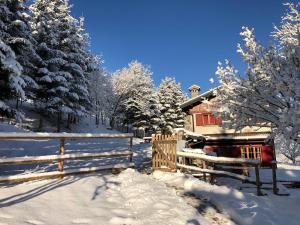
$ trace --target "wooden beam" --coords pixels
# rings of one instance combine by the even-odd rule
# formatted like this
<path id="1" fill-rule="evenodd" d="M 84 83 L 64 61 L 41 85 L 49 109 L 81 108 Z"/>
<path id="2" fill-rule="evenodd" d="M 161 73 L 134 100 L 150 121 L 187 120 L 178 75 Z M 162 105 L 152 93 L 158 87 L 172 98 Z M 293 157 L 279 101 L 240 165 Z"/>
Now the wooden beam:
<path id="1" fill-rule="evenodd" d="M 177 164 L 177 167 L 190 170 L 197 171 L 203 173 L 213 174 L 218 176 L 222 176 L 231 177 L 231 178 L 241 180 L 250 183 L 256 184 L 255 182 L 249 179 L 250 178 L 242 175 L 241 175 L 225 171 L 214 170 L 210 169 L 203 169 L 198 167 L 185 165 L 181 164 Z"/>
<path id="2" fill-rule="evenodd" d="M 129 138 L 133 137 L 133 133 L 119 134 L 120 133 L 114 134 L 102 134 L 82 133 L 29 133 L 9 132 L 10 133 L 4 132 L 0 133 L 0 140 L 35 140 L 46 139 L 44 140 L 51 139 L 62 139 L 60 138 L 69 139 L 76 139 L 97 138 Z"/>
<path id="3" fill-rule="evenodd" d="M 36 174 L 15 175 L 11 176 L 0 176 L 0 183 L 9 182 L 18 182 L 34 180 L 41 179 L 55 178 L 59 178 L 63 176 L 71 175 L 88 173 L 112 169 L 123 169 L 127 168 L 134 167 L 134 163 L 123 163 L 121 164 L 108 165 L 97 167 L 84 168 L 78 169 L 66 170 L 61 172 L 57 171 L 53 172 L 48 172 Z"/>
<path id="4" fill-rule="evenodd" d="M 75 160 L 91 158 L 101 158 L 116 157 L 131 156 L 133 153 L 130 151 L 120 151 L 116 152 L 112 152 L 92 153 L 78 153 L 74 154 L 56 155 L 37 156 L 25 157 L 18 157 L 10 158 L 0 159 L 0 165 L 22 164 L 26 164 L 41 163 L 51 162 L 61 160 Z"/>
<path id="5" fill-rule="evenodd" d="M 250 165 L 254 165 L 252 166 L 258 165 L 261 163 L 260 160 L 247 159 L 243 158 L 235 158 L 221 157 L 211 156 L 203 154 L 193 153 L 180 151 L 176 153 L 179 158 L 180 156 L 190 158 L 201 159 L 205 161 L 215 163 L 234 164 L 242 164 L 244 163 Z"/>

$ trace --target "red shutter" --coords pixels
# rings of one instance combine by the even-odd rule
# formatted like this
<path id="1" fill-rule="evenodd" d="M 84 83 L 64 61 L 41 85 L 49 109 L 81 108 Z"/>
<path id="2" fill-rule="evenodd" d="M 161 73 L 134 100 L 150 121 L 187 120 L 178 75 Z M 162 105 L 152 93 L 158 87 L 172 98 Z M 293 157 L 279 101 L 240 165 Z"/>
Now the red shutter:
<path id="1" fill-rule="evenodd" d="M 202 126 L 203 124 L 202 115 L 200 114 L 196 114 L 196 126 Z"/>
<path id="2" fill-rule="evenodd" d="M 216 120 L 214 115 L 212 114 L 210 114 L 209 123 L 211 125 L 215 125 L 216 124 Z"/>
<path id="3" fill-rule="evenodd" d="M 209 123 L 209 115 L 208 114 L 204 114 L 203 117 L 203 125 L 208 125 Z"/>
<path id="4" fill-rule="evenodd" d="M 222 125 L 222 118 L 221 117 L 217 117 L 216 120 L 216 124 L 218 125 Z"/>

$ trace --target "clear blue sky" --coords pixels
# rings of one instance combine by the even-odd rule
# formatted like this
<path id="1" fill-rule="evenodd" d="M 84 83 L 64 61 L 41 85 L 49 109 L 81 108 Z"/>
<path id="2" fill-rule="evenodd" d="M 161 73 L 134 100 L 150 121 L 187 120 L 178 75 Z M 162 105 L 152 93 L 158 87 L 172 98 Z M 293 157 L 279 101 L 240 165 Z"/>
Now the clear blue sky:
<path id="1" fill-rule="evenodd" d="M 97 54 L 102 54 L 105 61 L 104 66 L 111 72 L 126 66 L 130 61 L 136 59 L 145 64 L 151 65 L 154 80 L 157 86 L 161 79 L 167 75 L 174 76 L 186 92 L 190 85 L 199 84 L 204 92 L 213 86 L 208 82 L 211 77 L 215 77 L 217 62 L 229 58 L 239 69 L 244 67 L 236 51 L 237 42 L 242 42 L 239 35 L 242 26 L 254 27 L 260 43 L 267 44 L 274 24 L 278 24 L 285 10 L 283 4 L 287 0 L 206 0 L 84 0 L 69 0 L 73 5 L 72 14 L 77 17 L 84 15 L 86 23 L 86 29 L 91 35 L 91 50 Z"/>

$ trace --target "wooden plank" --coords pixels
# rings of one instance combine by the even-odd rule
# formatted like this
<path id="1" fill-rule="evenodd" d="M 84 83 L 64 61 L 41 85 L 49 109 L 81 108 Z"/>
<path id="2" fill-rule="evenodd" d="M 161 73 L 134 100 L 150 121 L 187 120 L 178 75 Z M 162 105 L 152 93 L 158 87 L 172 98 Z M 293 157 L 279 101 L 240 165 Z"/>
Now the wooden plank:
<path id="1" fill-rule="evenodd" d="M 25 157 L 18 157 L 10 158 L 0 159 L 0 165 L 22 164 L 43 163 L 47 162 L 51 162 L 61 160 L 75 160 L 91 158 L 99 158 L 116 157 L 129 156 L 133 154 L 131 151 L 121 151 L 117 152 L 112 152 L 92 153 L 78 153 L 74 154 L 56 155 L 39 156 Z"/>
<path id="2" fill-rule="evenodd" d="M 57 171 L 53 172 L 48 172 L 36 174 L 15 175 L 11 176 L 1 176 L 0 179 L 0 183 L 9 182 L 17 182 L 33 180 L 42 179 L 55 178 L 59 178 L 63 176 L 71 175 L 88 173 L 111 169 L 120 169 L 134 167 L 134 163 L 124 163 L 120 164 L 116 164 L 108 165 L 97 167 L 84 168 L 78 169 L 66 170 L 61 172 Z"/>
<path id="3" fill-rule="evenodd" d="M 192 153 L 179 151 L 178 153 L 177 151 L 177 156 L 184 156 L 190 158 L 201 159 L 209 162 L 216 163 L 232 164 L 236 164 L 236 163 L 240 164 L 244 163 L 250 165 L 259 165 L 261 162 L 258 160 L 249 159 L 241 158 L 237 158 L 221 157 L 211 156 L 203 154 Z"/>
<path id="4" fill-rule="evenodd" d="M 204 173 L 212 174 L 220 176 L 232 177 L 230 178 L 241 180 L 247 182 L 256 184 L 255 183 L 254 181 L 253 181 L 248 177 L 241 175 L 225 171 L 214 170 L 208 169 L 204 169 L 194 166 L 190 166 L 181 164 L 177 164 L 177 167 L 190 170 L 196 171 Z"/>
<path id="5" fill-rule="evenodd" d="M 114 134 L 102 134 L 82 133 L 28 133 L 10 132 L 8 133 L 0 132 L 0 140 L 23 140 L 27 139 L 31 140 L 40 139 L 59 139 L 63 138 L 68 139 L 76 139 L 97 138 L 129 138 L 133 137 L 133 133 L 119 134 L 120 133 Z"/>

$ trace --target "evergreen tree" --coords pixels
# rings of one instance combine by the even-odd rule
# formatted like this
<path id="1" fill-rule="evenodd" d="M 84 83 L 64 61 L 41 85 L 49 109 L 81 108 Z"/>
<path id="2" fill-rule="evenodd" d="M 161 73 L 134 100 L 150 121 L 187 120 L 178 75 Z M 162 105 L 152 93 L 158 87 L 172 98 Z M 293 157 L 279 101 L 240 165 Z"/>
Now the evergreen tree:
<path id="1" fill-rule="evenodd" d="M 161 133 L 162 120 L 161 117 L 161 104 L 160 104 L 157 91 L 155 91 L 150 97 L 149 101 L 150 119 L 149 123 L 150 123 L 149 131 L 151 134 L 160 133 Z"/>
<path id="2" fill-rule="evenodd" d="M 52 114 L 57 115 L 58 123 L 58 130 L 60 129 L 59 125 L 63 114 L 71 115 L 74 117 L 79 117 L 85 115 L 89 109 L 90 105 L 90 101 L 88 87 L 88 74 L 94 71 L 95 60 L 93 56 L 88 52 L 87 48 L 89 41 L 88 35 L 84 31 L 82 18 L 79 22 L 70 15 L 70 7 L 67 0 L 36 0 L 30 8 L 33 14 L 30 24 L 32 28 L 34 36 L 38 43 L 37 50 L 44 62 L 44 67 L 39 69 L 36 80 L 40 87 L 37 93 L 37 99 L 40 109 Z"/>
<path id="3" fill-rule="evenodd" d="M 159 102 L 161 105 L 161 132 L 165 134 L 171 134 L 173 129 L 175 128 L 179 128 L 184 126 L 184 118 L 185 114 L 181 111 L 180 105 L 184 102 L 185 98 L 184 94 L 182 92 L 180 83 L 176 83 L 176 82 L 175 78 L 165 77 L 167 78 L 163 79 L 159 87 L 158 92 L 158 96 Z"/>
<path id="4" fill-rule="evenodd" d="M 27 13 L 27 9 L 21 0 L 0 0 L 0 87 L 1 91 L 0 96 L 0 111 L 8 116 L 14 115 L 17 112 L 6 104 L 7 100 L 12 99 L 16 99 L 18 103 L 18 99 L 25 99 L 25 88 L 29 83 L 31 87 L 37 86 L 31 77 L 37 69 L 38 65 L 42 62 L 38 55 L 36 54 L 34 46 L 36 42 L 32 36 L 32 33 L 27 21 L 29 17 Z M 27 92 L 28 95 L 31 92 Z"/>
<path id="5" fill-rule="evenodd" d="M 153 92 L 153 82 L 151 77 L 152 73 L 149 67 L 144 65 L 137 61 L 132 61 L 134 62 L 129 63 L 128 67 L 118 71 L 114 73 L 113 78 L 113 86 L 116 97 L 115 107 L 114 114 L 117 115 L 119 121 L 124 125 L 132 126 L 135 129 L 141 129 L 148 130 L 150 126 L 150 116 L 149 101 Z"/>

